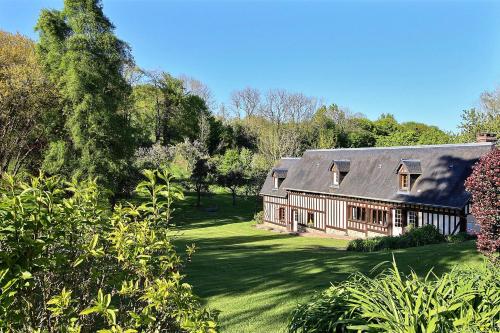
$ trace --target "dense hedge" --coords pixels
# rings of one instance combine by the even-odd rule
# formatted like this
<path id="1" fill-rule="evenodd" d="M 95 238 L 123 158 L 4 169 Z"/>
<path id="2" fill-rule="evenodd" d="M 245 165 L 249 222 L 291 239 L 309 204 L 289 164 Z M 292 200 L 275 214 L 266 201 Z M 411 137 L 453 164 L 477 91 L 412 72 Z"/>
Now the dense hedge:
<path id="1" fill-rule="evenodd" d="M 449 239 L 446 236 L 442 235 L 436 227 L 432 225 L 427 225 L 417 228 L 412 228 L 405 233 L 399 236 L 383 236 L 365 239 L 358 239 L 350 241 L 347 248 L 348 251 L 366 252 L 370 252 L 388 249 L 396 249 L 412 247 L 445 242 Z M 463 235 L 462 235 L 460 236 L 456 236 L 449 240 L 455 242 L 468 237 Z"/>
<path id="2" fill-rule="evenodd" d="M 341 283 L 331 287 L 324 292 L 317 295 L 308 303 L 300 305 L 295 309 L 288 327 L 288 333 L 323 332 L 393 332 L 397 333 L 468 332 L 500 332 L 500 268 L 486 262 L 482 267 L 457 267 L 440 278 L 436 278 L 431 272 L 423 279 L 412 273 L 406 276 L 400 273 L 394 263 L 392 268 L 374 278 L 358 273 Z"/>

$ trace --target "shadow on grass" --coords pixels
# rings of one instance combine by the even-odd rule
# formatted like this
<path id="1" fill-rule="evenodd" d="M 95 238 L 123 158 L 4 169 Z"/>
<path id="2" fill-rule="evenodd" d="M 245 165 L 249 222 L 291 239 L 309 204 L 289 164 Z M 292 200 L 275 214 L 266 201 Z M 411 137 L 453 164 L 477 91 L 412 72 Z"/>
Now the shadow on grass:
<path id="1" fill-rule="evenodd" d="M 249 221 L 257 211 L 262 209 L 262 205 L 258 197 L 238 197 L 236 206 L 232 206 L 232 199 L 230 194 L 210 194 L 205 197 L 200 207 L 196 207 L 196 198 L 194 194 L 187 193 L 186 200 L 176 203 L 174 210 L 174 216 L 171 222 L 179 228 L 190 229 L 211 227 L 229 223 L 234 223 L 238 221 Z"/>
<path id="2" fill-rule="evenodd" d="M 188 201 L 178 207 L 177 214 L 179 236 L 175 243 L 180 249 L 194 242 L 198 250 L 185 272 L 196 293 L 204 299 L 218 299 L 224 307 L 220 318 L 224 331 L 255 331 L 255 326 L 267 331 L 275 332 L 277 327 L 281 329 L 285 326 L 291 311 L 297 303 L 307 301 L 315 292 L 327 288 L 330 284 L 344 280 L 351 274 L 358 272 L 369 274 L 373 267 L 384 261 L 392 262 L 392 252 L 361 253 L 345 251 L 340 244 L 346 244 L 339 241 L 301 237 L 252 229 L 249 223 L 241 223 L 252 219 L 254 202 L 240 200 L 240 207 L 222 208 L 210 215 L 193 207 Z M 449 270 L 454 263 L 481 261 L 474 249 L 474 241 L 458 244 L 442 244 L 397 250 L 394 254 L 400 270 L 407 273 L 412 269 L 422 277 L 432 268 L 437 275 Z M 231 201 L 229 198 L 222 196 L 219 202 Z M 183 215 L 191 218 L 182 220 Z"/>

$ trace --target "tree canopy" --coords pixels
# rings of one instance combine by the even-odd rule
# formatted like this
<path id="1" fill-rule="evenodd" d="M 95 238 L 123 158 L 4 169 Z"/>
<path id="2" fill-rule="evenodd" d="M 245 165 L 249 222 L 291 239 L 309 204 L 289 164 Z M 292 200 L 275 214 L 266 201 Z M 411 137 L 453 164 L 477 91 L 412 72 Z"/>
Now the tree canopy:
<path id="1" fill-rule="evenodd" d="M 63 109 L 60 115 L 64 120 L 64 132 L 57 139 L 67 142 L 66 146 L 76 157 L 72 162 L 72 174 L 82 174 L 95 177 L 112 189 L 116 189 L 125 172 L 128 157 L 132 154 L 132 140 L 129 125 L 122 109 L 125 101 L 130 92 L 130 87 L 123 74 L 125 65 L 132 61 L 128 45 L 115 36 L 113 25 L 103 13 L 100 1 L 94 0 L 65 0 L 63 10 L 42 10 L 36 28 L 40 35 L 38 50 L 43 67 L 51 80 L 58 88 L 63 104 Z"/>
<path id="2" fill-rule="evenodd" d="M 59 95 L 55 85 L 48 81 L 37 56 L 35 50 L 35 44 L 29 39 L 21 35 L 0 31 L 0 174 L 5 171 L 16 173 L 22 166 L 34 171 L 39 166 L 42 153 L 48 142 L 61 128 L 57 113 L 59 106 Z"/>

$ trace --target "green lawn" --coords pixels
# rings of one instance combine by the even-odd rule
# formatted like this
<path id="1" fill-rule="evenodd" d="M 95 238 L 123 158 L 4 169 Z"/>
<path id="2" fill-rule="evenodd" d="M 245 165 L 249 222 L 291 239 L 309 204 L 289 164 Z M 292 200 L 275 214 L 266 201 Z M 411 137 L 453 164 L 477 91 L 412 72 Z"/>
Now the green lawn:
<path id="1" fill-rule="evenodd" d="M 217 194 L 202 200 L 205 207 L 218 206 L 217 212 L 207 212 L 205 208 L 199 209 L 194 207 L 195 198 L 189 195 L 186 201 L 182 202 L 174 213 L 178 232 L 176 243 L 182 248 L 186 244 L 196 243 L 198 249 L 193 260 L 186 269 L 188 280 L 194 287 L 196 294 L 206 301 L 208 306 L 221 311 L 220 320 L 223 332 L 279 332 L 283 331 L 291 311 L 298 302 L 304 302 L 316 291 L 326 289 L 331 282 L 344 280 L 349 274 L 358 271 L 368 273 L 379 262 L 391 260 L 391 253 L 354 253 L 345 251 L 346 241 L 320 238 L 290 236 L 257 229 L 252 226 L 251 219 L 256 206 L 255 199 L 244 200 L 239 198 L 236 208 L 231 206 L 231 199 L 229 195 Z M 475 250 L 473 241 L 459 244 L 442 244 L 394 251 L 400 269 L 408 271 L 412 267 L 418 274 L 423 274 L 432 267 L 438 275 L 458 263 L 476 265 L 482 260 Z"/>

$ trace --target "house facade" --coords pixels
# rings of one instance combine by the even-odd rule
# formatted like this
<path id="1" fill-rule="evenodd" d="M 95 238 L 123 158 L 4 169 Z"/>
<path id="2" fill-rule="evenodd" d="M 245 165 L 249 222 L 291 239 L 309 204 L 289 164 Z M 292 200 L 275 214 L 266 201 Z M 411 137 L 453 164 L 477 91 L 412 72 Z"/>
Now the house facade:
<path id="1" fill-rule="evenodd" d="M 482 143 L 401 147 L 307 150 L 301 158 L 282 158 L 268 174 L 260 194 L 263 199 L 264 223 L 274 228 L 292 232 L 303 231 L 314 231 L 363 238 L 384 235 L 401 235 L 409 224 L 418 227 L 428 224 L 434 225 L 445 235 L 451 235 L 474 227 L 474 221 L 470 213 L 470 196 L 465 190 L 464 183 L 474 163 L 483 155 L 496 148 L 494 142 L 480 142 Z"/>

